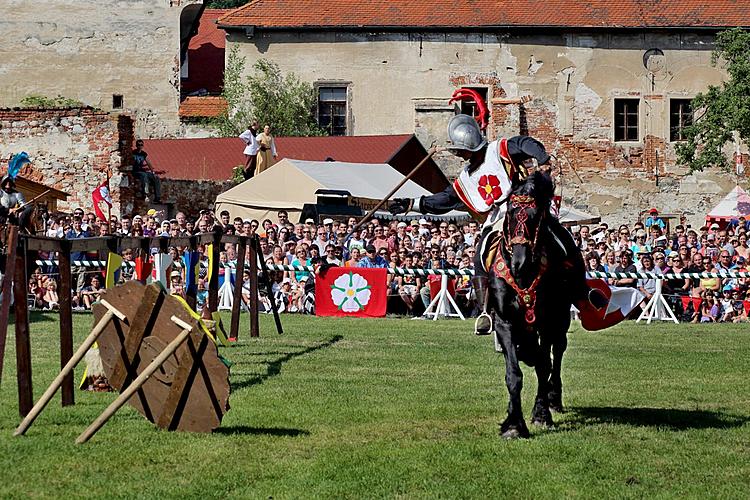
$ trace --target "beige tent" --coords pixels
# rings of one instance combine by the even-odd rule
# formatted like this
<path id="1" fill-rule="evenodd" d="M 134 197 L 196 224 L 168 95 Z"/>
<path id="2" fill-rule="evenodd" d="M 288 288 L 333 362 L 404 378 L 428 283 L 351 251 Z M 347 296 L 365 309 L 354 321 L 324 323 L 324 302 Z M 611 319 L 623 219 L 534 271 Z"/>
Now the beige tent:
<path id="1" fill-rule="evenodd" d="M 348 191 L 354 197 L 380 200 L 405 177 L 389 164 L 370 164 L 335 162 L 322 162 L 284 159 L 269 169 L 219 195 L 216 200 L 215 208 L 217 213 L 223 210 L 228 210 L 231 217 L 262 220 L 266 218 L 276 219 L 277 211 L 283 209 L 289 212 L 290 220 L 297 221 L 305 203 L 316 203 L 316 191 L 323 189 Z M 432 194 L 409 179 L 393 197 L 415 197 Z"/>

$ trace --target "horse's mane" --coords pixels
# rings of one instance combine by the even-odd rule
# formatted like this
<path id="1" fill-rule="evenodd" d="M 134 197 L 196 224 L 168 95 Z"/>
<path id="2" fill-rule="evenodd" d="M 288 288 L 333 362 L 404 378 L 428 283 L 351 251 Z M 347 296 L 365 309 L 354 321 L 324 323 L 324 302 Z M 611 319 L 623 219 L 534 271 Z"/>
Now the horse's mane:
<path id="1" fill-rule="evenodd" d="M 549 176 L 538 171 L 530 175 L 520 184 L 512 190 L 512 194 L 518 194 L 529 195 L 533 197 L 539 207 L 548 207 L 554 196 L 554 184 Z"/>

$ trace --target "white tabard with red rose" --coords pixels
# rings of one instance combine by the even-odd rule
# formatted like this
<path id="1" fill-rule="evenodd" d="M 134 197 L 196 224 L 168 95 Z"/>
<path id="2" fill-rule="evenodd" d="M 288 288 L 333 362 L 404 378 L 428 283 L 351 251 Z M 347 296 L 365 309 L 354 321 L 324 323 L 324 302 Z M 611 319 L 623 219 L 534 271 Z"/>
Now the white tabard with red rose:
<path id="1" fill-rule="evenodd" d="M 508 196 L 511 190 L 511 181 L 500 159 L 498 148 L 500 141 L 494 141 L 488 144 L 484 163 L 470 174 L 465 167 L 453 184 L 454 189 L 461 200 L 473 213 L 479 216 L 488 216 L 485 222 L 485 226 L 493 224 L 504 217 L 506 211 L 505 204 L 499 205 L 495 203 Z"/>

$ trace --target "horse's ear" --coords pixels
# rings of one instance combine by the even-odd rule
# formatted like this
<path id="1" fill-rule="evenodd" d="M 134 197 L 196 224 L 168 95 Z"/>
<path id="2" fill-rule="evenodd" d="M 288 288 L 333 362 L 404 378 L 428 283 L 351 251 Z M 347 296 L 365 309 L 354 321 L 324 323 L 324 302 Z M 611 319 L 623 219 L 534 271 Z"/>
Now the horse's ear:
<path id="1" fill-rule="evenodd" d="M 550 202 L 554 196 L 554 184 L 550 176 L 537 171 L 534 176 L 534 180 L 535 190 L 539 201 Z"/>

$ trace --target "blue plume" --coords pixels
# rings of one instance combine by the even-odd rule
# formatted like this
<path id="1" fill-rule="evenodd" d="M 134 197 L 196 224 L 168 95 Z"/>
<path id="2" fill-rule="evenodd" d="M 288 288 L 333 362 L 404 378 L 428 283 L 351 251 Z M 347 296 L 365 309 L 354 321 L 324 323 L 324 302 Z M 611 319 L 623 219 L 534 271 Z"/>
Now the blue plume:
<path id="1" fill-rule="evenodd" d="M 12 157 L 9 163 L 8 172 L 8 176 L 14 180 L 23 166 L 24 165 L 30 162 L 29 156 L 26 152 L 22 152 L 17 154 Z"/>

